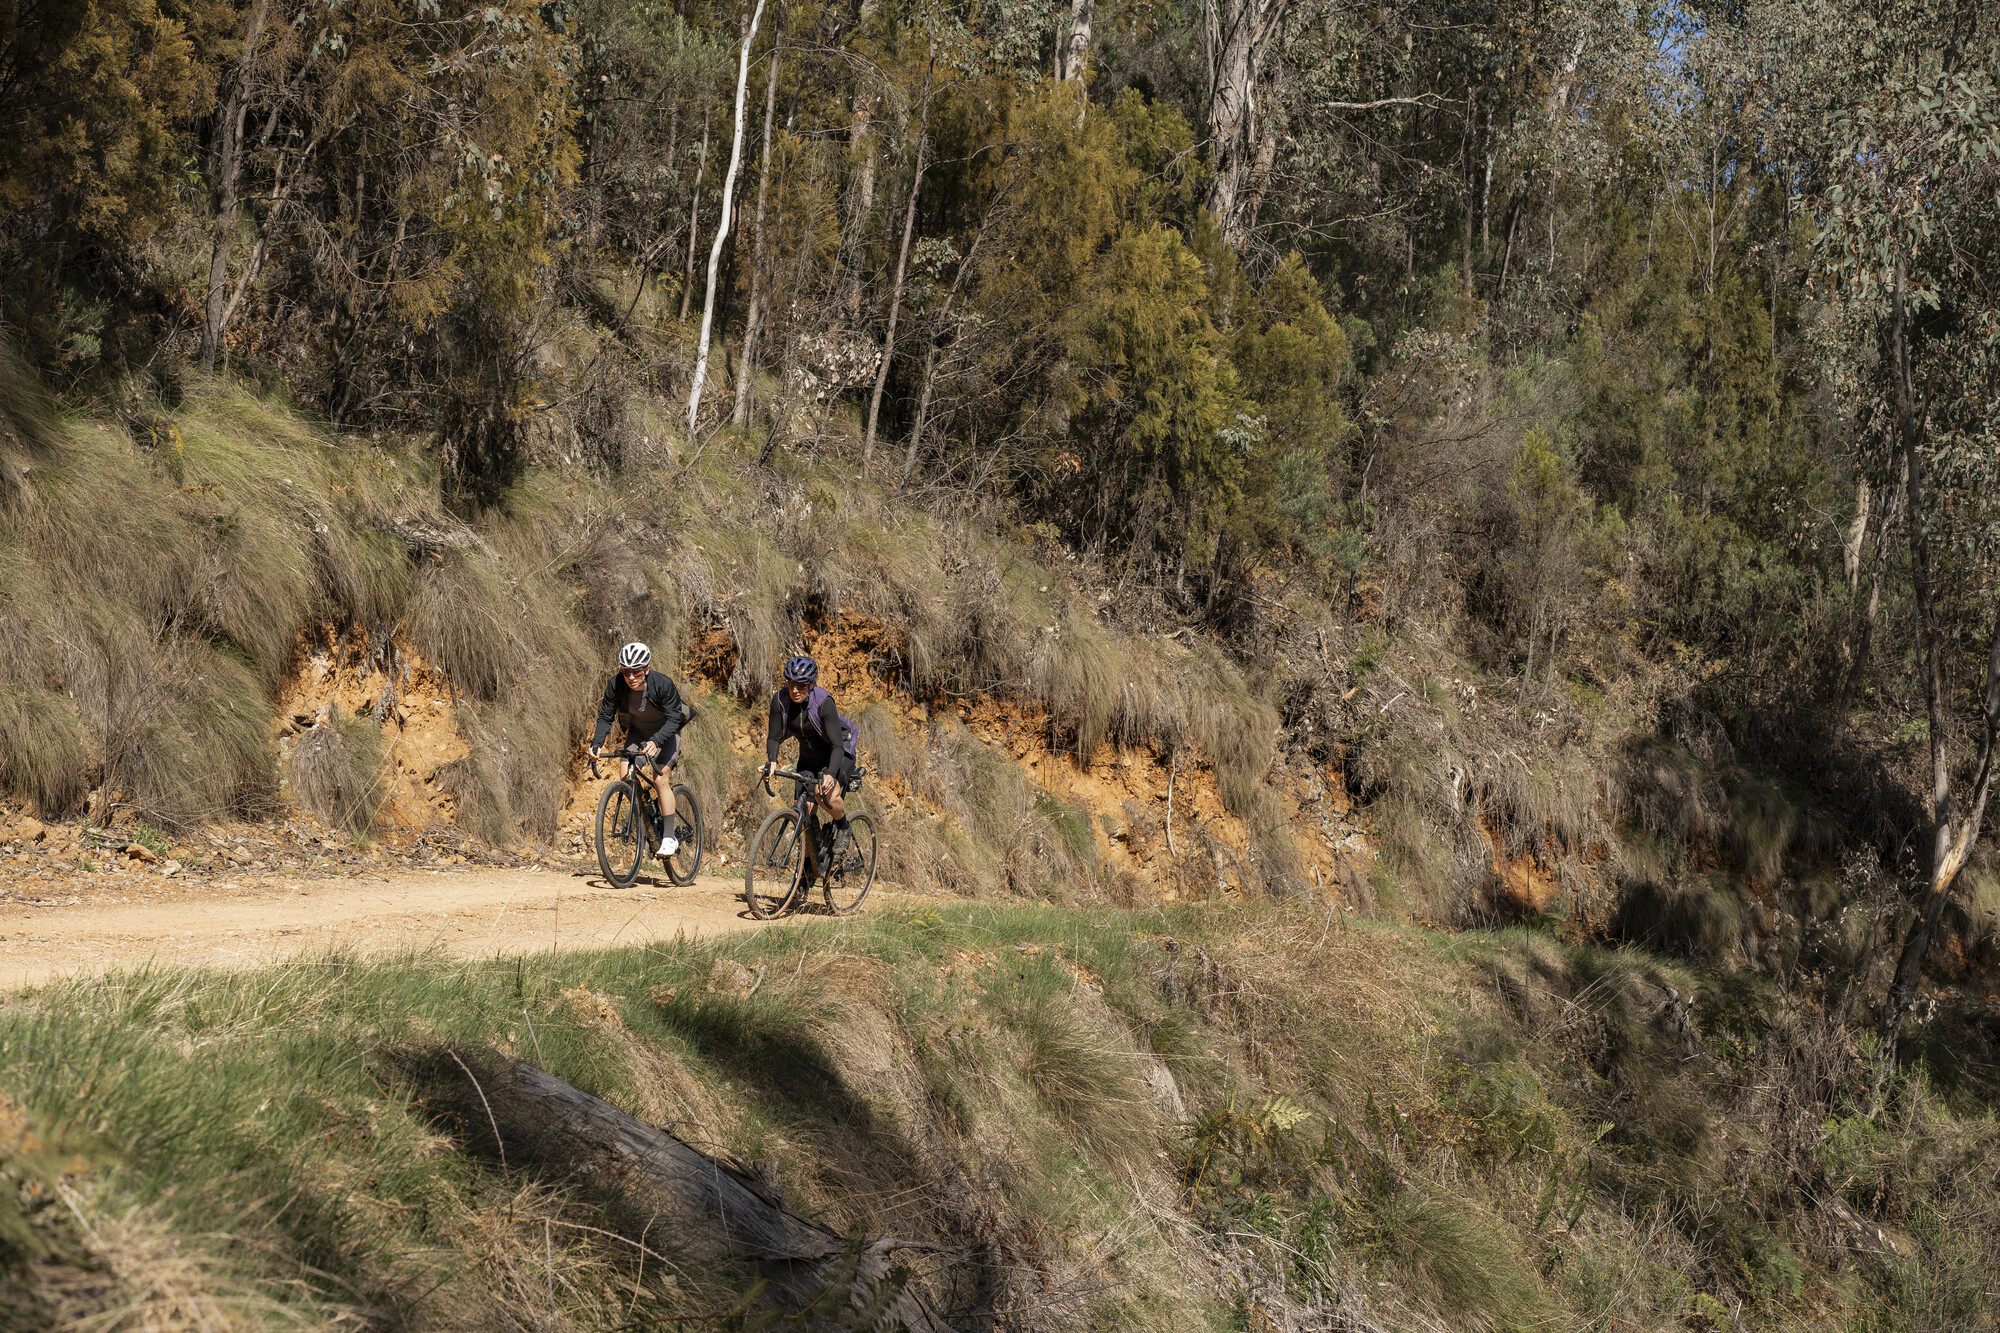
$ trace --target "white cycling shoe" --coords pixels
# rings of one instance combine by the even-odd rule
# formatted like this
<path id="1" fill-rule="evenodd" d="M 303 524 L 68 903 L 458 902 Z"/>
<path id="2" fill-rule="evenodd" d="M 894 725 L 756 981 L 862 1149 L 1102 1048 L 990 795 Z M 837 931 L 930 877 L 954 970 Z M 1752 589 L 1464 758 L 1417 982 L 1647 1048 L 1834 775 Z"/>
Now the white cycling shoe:
<path id="1" fill-rule="evenodd" d="M 657 854 L 662 857 L 669 857 L 677 853 L 679 846 L 678 838 L 670 834 L 662 838 Z"/>

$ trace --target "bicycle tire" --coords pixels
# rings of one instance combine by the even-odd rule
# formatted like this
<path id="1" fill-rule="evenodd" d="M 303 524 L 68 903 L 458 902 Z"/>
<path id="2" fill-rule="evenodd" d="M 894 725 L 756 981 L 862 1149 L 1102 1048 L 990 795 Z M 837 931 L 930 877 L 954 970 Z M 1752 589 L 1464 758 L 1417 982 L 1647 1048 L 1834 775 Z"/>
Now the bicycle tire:
<path id="1" fill-rule="evenodd" d="M 850 837 L 848 846 L 830 872 L 822 876 L 822 889 L 826 907 L 836 915 L 848 915 L 858 910 L 870 890 L 876 867 L 878 843 L 872 818 L 863 812 L 849 815 Z"/>
<path id="2" fill-rule="evenodd" d="M 684 886 L 692 884 L 699 870 L 703 856 L 703 830 L 699 805 L 694 795 L 686 785 L 676 783 L 671 788 L 675 803 L 675 832 L 679 842 L 679 849 L 665 861 L 668 876 L 674 884 Z"/>
<path id="3" fill-rule="evenodd" d="M 618 781 L 608 785 L 601 794 L 596 815 L 595 840 L 600 870 L 615 887 L 629 887 L 637 877 L 645 855 L 647 831 L 640 827 L 646 822 L 644 808 L 630 782 Z"/>
<path id="4" fill-rule="evenodd" d="M 760 826 L 749 846 L 745 869 L 744 901 L 754 917 L 765 920 L 772 919 L 791 909 L 799 898 L 805 859 L 804 841 L 798 834 L 798 815 L 794 810 L 784 809 L 772 813 Z"/>

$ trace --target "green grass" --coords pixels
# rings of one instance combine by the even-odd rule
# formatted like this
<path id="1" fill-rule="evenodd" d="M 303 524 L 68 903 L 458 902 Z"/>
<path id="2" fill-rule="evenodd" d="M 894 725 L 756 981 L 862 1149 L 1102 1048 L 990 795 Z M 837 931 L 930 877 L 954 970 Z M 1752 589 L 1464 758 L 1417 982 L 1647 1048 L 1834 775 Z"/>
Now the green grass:
<path id="1" fill-rule="evenodd" d="M 249 1325 L 323 1322 L 364 1310 L 414 1326 L 612 1328 L 626 1318 L 716 1313 L 741 1296 L 741 1282 L 648 1239 L 673 1272 L 590 1230 L 622 1214 L 559 1179 L 500 1163 L 414 1072 L 449 1049 L 508 1051 L 691 1139 L 758 1163 L 797 1209 L 853 1234 L 895 1234 L 1016 1255 L 998 1269 L 942 1264 L 928 1281 L 947 1309 L 997 1282 L 1028 1311 L 1091 1305 L 1106 1328 L 1213 1328 L 1240 1314 L 1366 1298 L 1384 1327 L 1670 1329 L 1715 1301 L 1760 1327 L 1985 1327 L 1975 1295 L 2000 1225 L 1980 1187 L 2000 1153 L 1991 1113 L 1953 1105 L 1919 1076 L 1899 1083 L 1881 1119 L 1859 1120 L 1835 1045 L 1784 995 L 1637 954 L 1566 946 L 1530 930 L 1448 936 L 1275 906 L 1120 912 L 984 901 L 915 906 L 703 943 L 463 963 L 422 956 L 366 962 L 334 956 L 244 974 L 154 970 L 49 988 L 0 1009 L 0 1087 L 45 1137 L 82 1153 L 85 1213 Z M 1802 1171 L 1893 1223 L 1912 1251 L 1883 1268 L 1854 1269 L 1791 1182 Z M 1665 984 L 1692 996 L 1705 1065 L 1657 1017 Z M 764 972 L 754 996 L 708 984 L 718 958 Z M 1170 1119 L 1149 1083 L 1154 1060 L 1170 1070 L 1189 1119 Z M 0 1143 L 0 1168 L 21 1182 L 50 1164 Z M 1800 1113 L 1762 1092 L 1806 1069 Z M 79 1243 L 52 1214 L 29 1224 L 46 1245 Z"/>

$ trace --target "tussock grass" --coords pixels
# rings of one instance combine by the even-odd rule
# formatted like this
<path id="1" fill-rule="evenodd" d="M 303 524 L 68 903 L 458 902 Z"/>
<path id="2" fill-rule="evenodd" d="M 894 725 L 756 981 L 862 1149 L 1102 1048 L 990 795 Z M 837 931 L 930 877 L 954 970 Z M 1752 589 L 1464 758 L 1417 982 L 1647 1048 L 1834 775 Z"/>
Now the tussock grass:
<path id="1" fill-rule="evenodd" d="M 0 538 L 0 697 L 8 786 L 50 816 L 71 812 L 95 784 L 121 791 L 145 818 L 177 828 L 222 817 L 266 815 L 275 805 L 277 769 L 267 730 L 270 698 L 306 627 L 323 619 L 369 624 L 400 615 L 403 579 L 370 522 L 417 503 L 400 499 L 392 473 L 412 470 L 373 450 L 331 450 L 294 417 L 230 388 L 204 387 L 176 414 L 151 413 L 145 430 L 130 437 L 106 425 L 60 419 L 32 387 L 10 389 L 10 402 L 27 398 L 38 460 Z"/>
<path id="2" fill-rule="evenodd" d="M 881 873 L 892 883 L 967 896 L 995 893 L 1067 898 L 1091 887 L 1100 871 L 1095 844 L 1083 815 L 1032 782 L 1010 756 L 988 747 L 953 718 L 936 719 L 914 732 L 890 710 L 875 704 L 857 719 L 878 774 L 899 781 L 926 808 L 908 808 L 885 820 Z"/>
<path id="3" fill-rule="evenodd" d="M 200 1238 L 222 1228 L 241 1240 L 204 1288 L 283 1308 L 261 1322 L 321 1322 L 363 1308 L 425 1327 L 594 1327 L 726 1309 L 739 1285 L 676 1257 L 672 1237 L 650 1236 L 643 1272 L 630 1245 L 577 1228 L 640 1228 L 607 1198 L 516 1158 L 503 1167 L 482 1126 L 426 1103 L 400 1052 L 502 1049 L 744 1163 L 792 1203 L 842 1229 L 968 1247 L 924 1280 L 942 1309 L 989 1299 L 1031 1327 L 1062 1322 L 1080 1301 L 1112 1328 L 1211 1328 L 1234 1306 L 1305 1326 L 1357 1307 L 1382 1327 L 1681 1329 L 1699 1309 L 1740 1310 L 1744 1326 L 1783 1327 L 1803 1310 L 1869 1327 L 1977 1328 L 2000 1225 L 1984 1186 L 2000 1148 L 1990 1117 L 1915 1076 L 1897 1080 L 1881 1118 L 1858 1114 L 1867 1076 L 1850 1036 L 1775 991 L 1641 955 L 1567 946 L 1528 930 L 1444 936 L 1271 903 L 1125 914 L 986 901 L 912 907 L 712 942 L 456 965 L 423 956 L 369 964 L 333 957 L 247 975 L 154 971 L 56 988 L 0 1012 L 0 1080 L 48 1127 L 86 1107 L 105 1147 L 88 1180 L 105 1217 L 139 1215 L 205 1264 Z M 1857 1266 L 1835 1204 L 1893 1221 L 1909 1252 Z M 765 973 L 753 996 L 712 980 L 718 958 Z M 1187 1118 L 1170 1125 L 1146 1070 L 1163 1065 Z"/>
<path id="4" fill-rule="evenodd" d="M 0 782 L 51 816 L 74 810 L 94 788 L 121 794 L 142 818 L 178 829 L 216 818 L 268 815 L 279 807 L 278 772 L 263 717 L 302 643 L 329 633 L 409 646 L 449 679 L 471 751 L 439 774 L 458 821 L 491 841 L 550 836 L 591 708 L 619 643 L 643 638 L 670 671 L 691 627 L 728 633 L 728 727 L 744 726 L 735 704 L 757 708 L 807 626 L 844 611 L 880 619 L 897 645 L 879 667 L 912 695 L 936 702 L 988 693 L 1047 711 L 1052 739 L 1086 758 L 1102 744 L 1199 751 L 1214 762 L 1227 806 L 1249 822 L 1266 884 L 1294 883 L 1297 856 L 1266 784 L 1275 719 L 1228 657 L 1125 633 L 1001 530 L 912 512 L 868 483 L 781 456 L 775 476 L 754 467 L 751 443 L 727 436 L 674 473 L 557 467 L 532 468 L 470 525 L 439 507 L 437 470 L 419 451 L 334 439 L 296 415 L 220 382 L 197 384 L 177 409 L 137 408 L 132 431 L 60 417 L 32 379 L 0 373 L 10 464 L 32 483 L 10 487 L 0 566 Z M 1062 809 L 1034 793 L 1006 758 L 941 732 L 889 767 L 954 815 L 952 829 L 914 823 L 884 843 L 902 859 L 891 876 L 963 892 L 1070 893 L 1093 884 L 1095 854 Z M 748 771 L 702 737 L 721 734 L 707 722 L 691 738 L 687 772 L 710 811 L 734 804 Z M 300 797 L 348 822 L 367 813 L 333 792 L 353 789 L 330 740 L 294 758 L 316 768 L 289 774 Z"/>
<path id="5" fill-rule="evenodd" d="M 291 789 L 297 800 L 329 826 L 364 834 L 374 831 L 376 814 L 387 795 L 389 776 L 385 767 L 380 729 L 365 720 L 343 716 L 335 705 L 325 722 L 310 729 L 289 753 Z"/>
<path id="6" fill-rule="evenodd" d="M 1534 1268 L 1511 1242 L 1499 1220 L 1423 1186 L 1405 1185 L 1367 1203 L 1353 1232 L 1353 1243 L 1371 1251 L 1396 1276 L 1404 1290 L 1445 1313 L 1460 1329 L 1521 1326 L 1544 1314 L 1541 1286 Z"/>

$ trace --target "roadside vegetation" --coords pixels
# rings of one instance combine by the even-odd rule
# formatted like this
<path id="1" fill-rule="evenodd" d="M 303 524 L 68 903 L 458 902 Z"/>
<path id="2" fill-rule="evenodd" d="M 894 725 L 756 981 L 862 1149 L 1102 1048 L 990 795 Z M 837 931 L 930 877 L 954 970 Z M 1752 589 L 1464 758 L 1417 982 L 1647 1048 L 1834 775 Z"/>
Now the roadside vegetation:
<path id="1" fill-rule="evenodd" d="M 954 1325 L 1050 1328 L 1392 1327 L 1984 1329 L 2000 1224 L 1988 1182 L 2000 1145 L 1978 1078 L 1900 1078 L 1870 1117 L 1867 1040 L 1775 981 L 1712 973 L 1518 930 L 1445 936 L 1287 906 L 1124 913 L 973 902 L 918 907 L 708 944 L 454 964 L 423 957 L 366 962 L 334 955 L 250 973 L 144 972 L 50 988 L 0 1013 L 0 1072 L 8 1087 L 9 1277 L 19 1327 L 322 1327 L 353 1319 L 428 1328 L 607 1328 L 742 1309 L 722 1326 L 760 1326 L 738 1275 L 687 1256 L 683 1237 L 627 1228 L 601 1177 L 496 1152 L 481 1113 L 423 1071 L 522 1059 L 738 1165 L 787 1206 L 849 1235 L 926 1242 L 910 1281 Z"/>

